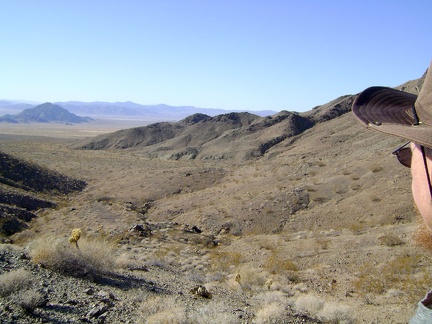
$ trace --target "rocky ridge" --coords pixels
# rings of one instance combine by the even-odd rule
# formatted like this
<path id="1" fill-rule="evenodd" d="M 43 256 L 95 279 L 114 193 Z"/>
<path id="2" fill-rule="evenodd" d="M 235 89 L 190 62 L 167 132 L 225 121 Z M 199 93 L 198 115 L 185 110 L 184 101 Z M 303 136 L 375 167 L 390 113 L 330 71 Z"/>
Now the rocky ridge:
<path id="1" fill-rule="evenodd" d="M 218 115 L 213 117 L 203 114 L 192 115 L 178 122 L 169 122 L 157 123 L 142 127 L 127 129 L 85 140 L 74 144 L 73 147 L 77 149 L 95 150 L 110 149 L 127 149 L 136 151 L 145 156 L 175 160 L 184 159 L 191 159 L 216 160 L 223 159 L 241 161 L 262 157 L 271 148 L 300 134 L 318 124 L 335 118 L 349 111 L 355 96 L 343 96 L 325 105 L 316 108 L 309 112 L 300 114 L 294 112 L 282 111 L 271 116 L 263 117 L 248 113 L 233 113 Z"/>

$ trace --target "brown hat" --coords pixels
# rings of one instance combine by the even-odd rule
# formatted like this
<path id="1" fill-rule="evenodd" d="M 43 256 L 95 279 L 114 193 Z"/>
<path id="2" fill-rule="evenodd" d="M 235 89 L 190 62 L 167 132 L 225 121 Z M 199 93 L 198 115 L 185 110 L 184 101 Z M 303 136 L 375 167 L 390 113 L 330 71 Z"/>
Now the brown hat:
<path id="1" fill-rule="evenodd" d="M 352 110 L 355 115 L 366 127 L 386 133 L 404 138 L 432 149 L 432 63 L 431 63 L 422 88 L 418 96 L 406 92 L 384 87 L 371 87 L 361 92 L 353 103 Z"/>

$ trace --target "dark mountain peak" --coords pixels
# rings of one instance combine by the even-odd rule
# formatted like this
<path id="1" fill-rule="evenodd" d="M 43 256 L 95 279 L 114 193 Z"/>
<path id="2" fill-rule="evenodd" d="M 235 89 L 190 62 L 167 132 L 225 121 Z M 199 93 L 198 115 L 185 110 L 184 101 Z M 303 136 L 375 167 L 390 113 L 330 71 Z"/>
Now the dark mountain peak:
<path id="1" fill-rule="evenodd" d="M 245 125 L 247 125 L 251 123 L 255 120 L 260 118 L 262 118 L 257 115 L 252 114 L 247 112 L 232 112 L 230 113 L 218 115 L 212 118 L 212 121 L 216 122 L 229 123 Z"/>
<path id="2" fill-rule="evenodd" d="M 21 122 L 25 123 L 32 122 L 50 122 L 73 123 L 77 123 L 88 122 L 92 120 L 91 118 L 87 117 L 81 117 L 69 112 L 69 111 L 62 107 L 58 105 L 48 102 L 36 106 L 22 111 L 22 112 L 16 115 L 8 115 L 0 118 L 0 122 Z"/>
<path id="3" fill-rule="evenodd" d="M 211 119 L 211 117 L 205 114 L 200 113 L 196 113 L 187 117 L 180 121 L 181 124 L 188 125 L 192 125 L 198 123 L 202 121 L 206 121 L 210 119 Z"/>
<path id="4" fill-rule="evenodd" d="M 68 112 L 66 109 L 58 105 L 54 104 L 50 102 L 45 102 L 45 103 L 38 105 L 33 108 L 30 108 L 30 110 L 37 111 L 44 111 L 61 112 Z M 29 110 L 28 108 L 27 110 Z"/>

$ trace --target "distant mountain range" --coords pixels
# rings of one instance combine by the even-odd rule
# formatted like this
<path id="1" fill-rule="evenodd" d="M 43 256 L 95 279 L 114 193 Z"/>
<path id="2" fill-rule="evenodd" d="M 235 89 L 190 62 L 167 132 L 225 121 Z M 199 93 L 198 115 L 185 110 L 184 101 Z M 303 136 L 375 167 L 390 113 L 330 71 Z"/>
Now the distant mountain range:
<path id="1" fill-rule="evenodd" d="M 93 119 L 89 117 L 81 117 L 69 112 L 69 111 L 64 108 L 54 104 L 50 103 L 44 103 L 33 108 L 29 108 L 25 109 L 20 113 L 15 115 L 8 114 L 0 118 L 0 122 L 15 123 L 45 122 L 75 123 L 80 123 L 92 121 Z"/>
<path id="2" fill-rule="evenodd" d="M 231 112 L 247 112 L 247 110 L 242 110 L 230 111 L 222 109 L 205 108 L 201 108 L 190 106 L 171 106 L 163 104 L 153 105 L 143 105 L 131 102 L 91 102 L 70 101 L 66 102 L 54 102 L 53 104 L 57 105 L 79 116 L 89 116 L 96 119 L 101 118 L 119 118 L 136 119 L 150 121 L 178 121 L 194 114 L 199 113 L 214 116 Z M 16 100 L 0 100 L 0 114 L 16 114 L 24 109 L 33 108 L 38 104 Z M 267 116 L 275 114 L 276 111 L 266 110 L 260 111 L 251 112 L 259 116 Z"/>

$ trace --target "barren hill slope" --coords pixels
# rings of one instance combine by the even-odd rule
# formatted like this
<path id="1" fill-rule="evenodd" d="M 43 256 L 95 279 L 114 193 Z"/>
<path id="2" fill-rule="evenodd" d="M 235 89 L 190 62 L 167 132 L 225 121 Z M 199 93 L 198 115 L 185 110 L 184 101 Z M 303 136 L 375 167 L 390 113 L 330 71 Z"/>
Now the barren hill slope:
<path id="1" fill-rule="evenodd" d="M 28 227 L 26 223 L 36 216 L 35 211 L 44 208 L 52 208 L 56 206 L 56 198 L 62 195 L 67 195 L 73 192 L 82 190 L 87 184 L 83 181 L 77 180 L 46 169 L 39 166 L 16 158 L 6 153 L 0 152 L 0 235 L 5 234 L 9 235 Z"/>
<path id="2" fill-rule="evenodd" d="M 339 114 L 346 112 L 346 110 L 336 109 L 342 105 L 347 106 L 353 99 L 349 96 L 334 105 L 319 116 L 303 117 L 301 114 L 283 111 L 273 116 L 261 117 L 248 113 L 231 113 L 211 117 L 200 114 L 192 115 L 181 121 L 173 123 L 157 123 L 142 127 L 123 130 L 107 135 L 103 135 L 74 144 L 74 148 L 85 149 L 132 149 L 147 157 L 155 157 L 169 159 L 233 159 L 241 161 L 261 156 L 275 145 L 310 128 L 317 122 L 332 118 Z"/>
<path id="3" fill-rule="evenodd" d="M 354 222 L 370 226 L 374 224 L 391 224 L 398 221 L 412 221 L 414 216 L 411 205 L 401 205 L 401 201 L 409 201 L 409 192 L 402 190 L 409 181 L 405 170 L 396 168 L 389 151 L 400 143 L 400 139 L 364 130 L 349 112 L 355 96 L 348 94 L 302 114 L 284 111 L 269 117 L 259 117 L 247 113 L 222 115 L 211 117 L 204 115 L 194 115 L 176 123 L 162 123 L 121 131 L 80 142 L 74 146 L 83 149 L 127 149 L 142 157 L 173 159 L 220 160 L 230 161 L 241 165 L 224 178 L 225 187 L 211 186 L 193 190 L 182 189 L 182 181 L 177 180 L 180 194 L 174 196 L 158 197 L 149 216 L 151 220 L 158 221 L 170 220 L 181 223 L 196 224 L 217 232 L 227 227 L 235 227 L 237 231 L 256 231 L 268 233 L 286 230 L 345 228 L 352 226 Z M 421 79 L 406 83 L 404 88 L 415 93 L 420 90 Z M 363 207 L 377 205 L 377 209 L 372 212 L 362 213 Z M 384 201 L 383 195 L 389 197 L 385 207 L 378 207 Z M 150 185 L 151 179 L 143 179 L 142 188 L 148 180 Z M 396 181 L 395 176 L 403 178 L 402 182 Z M 206 204 L 196 204 L 203 200 Z"/>

